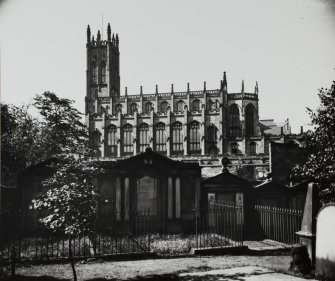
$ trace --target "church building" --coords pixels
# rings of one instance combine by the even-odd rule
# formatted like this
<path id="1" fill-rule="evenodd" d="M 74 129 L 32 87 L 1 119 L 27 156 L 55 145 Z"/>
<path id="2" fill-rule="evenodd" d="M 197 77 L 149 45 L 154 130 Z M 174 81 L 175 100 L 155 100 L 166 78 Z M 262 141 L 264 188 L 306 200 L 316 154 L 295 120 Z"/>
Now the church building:
<path id="1" fill-rule="evenodd" d="M 155 93 L 144 94 L 141 86 L 139 94 L 131 94 L 126 91 L 121 96 L 120 83 L 120 71 L 119 61 L 120 55 L 118 34 L 112 35 L 110 26 L 108 23 L 107 34 L 107 40 L 102 40 L 99 30 L 96 39 L 91 34 L 90 27 L 87 28 L 87 80 L 86 111 L 90 132 L 91 145 L 96 148 L 98 156 L 102 158 L 121 158 L 145 151 L 145 147 L 151 147 L 153 151 L 157 152 L 172 158 L 187 158 L 231 154 L 242 154 L 251 155 L 268 153 L 266 146 L 266 140 L 262 130 L 259 118 L 258 101 L 258 86 L 256 81 L 254 92 L 245 92 L 243 80 L 240 92 L 229 93 L 226 73 L 225 71 L 217 89 L 206 89 L 206 81 L 202 90 L 191 91 L 188 83 L 186 91 L 175 91 L 171 84 L 171 92 L 159 92 L 157 84 Z M 289 124 L 285 129 L 288 134 L 290 132 Z"/>

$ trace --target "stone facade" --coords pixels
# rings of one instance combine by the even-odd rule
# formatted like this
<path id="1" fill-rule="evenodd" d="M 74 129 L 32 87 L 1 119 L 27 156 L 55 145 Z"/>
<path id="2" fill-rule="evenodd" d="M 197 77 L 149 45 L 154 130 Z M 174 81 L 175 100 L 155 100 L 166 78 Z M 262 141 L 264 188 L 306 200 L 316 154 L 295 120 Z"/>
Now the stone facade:
<path id="1" fill-rule="evenodd" d="M 243 80 L 241 90 L 237 92 L 228 92 L 227 76 L 224 72 L 219 88 L 210 90 L 206 88 L 206 81 L 202 90 L 191 91 L 188 83 L 186 91 L 175 91 L 172 84 L 170 92 L 159 92 L 157 84 L 155 93 L 144 94 L 141 86 L 139 93 L 135 95 L 127 93 L 127 87 L 121 96 L 120 85 L 119 58 L 120 56 L 118 35 L 112 35 L 109 23 L 107 33 L 107 40 L 102 40 L 99 31 L 95 40 L 91 33 L 89 25 L 87 31 L 87 68 L 86 121 L 89 127 L 91 145 L 96 149 L 98 157 L 103 160 L 125 158 L 145 151 L 145 147 L 150 147 L 154 151 L 167 156 L 171 158 L 195 162 L 200 161 L 200 165 L 210 167 L 201 160 L 210 159 L 212 164 L 217 165 L 221 156 L 229 156 L 232 162 L 242 158 L 247 159 L 247 163 L 257 165 L 262 171 L 264 165 L 268 165 L 269 145 L 270 141 L 285 142 L 285 136 L 291 133 L 288 119 L 279 127 L 271 120 L 259 120 L 259 94 L 257 81 L 253 92 L 245 92 Z"/>

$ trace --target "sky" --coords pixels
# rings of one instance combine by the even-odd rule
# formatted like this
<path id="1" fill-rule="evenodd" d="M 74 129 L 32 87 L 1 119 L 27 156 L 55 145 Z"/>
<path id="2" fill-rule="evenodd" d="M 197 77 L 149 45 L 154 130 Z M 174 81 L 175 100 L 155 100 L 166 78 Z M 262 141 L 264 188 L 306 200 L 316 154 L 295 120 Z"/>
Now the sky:
<path id="1" fill-rule="evenodd" d="M 224 71 L 227 72 L 228 92 L 232 93 L 241 91 L 241 84 L 244 79 L 246 92 L 253 92 L 257 80 L 259 87 L 259 119 L 274 119 L 279 122 L 289 118 L 294 133 L 299 132 L 302 125 L 306 128 L 310 121 L 305 107 L 315 108 L 319 105 L 318 91 L 321 87 L 329 88 L 335 78 L 335 0 L 201 0 L 94 0 L 0 0 L 1 101 L 18 105 L 32 102 L 34 96 L 45 91 L 55 92 L 59 96 L 74 100 L 77 108 L 84 113 L 84 100 L 86 92 L 86 30 L 88 23 L 95 37 L 99 28 L 106 39 L 107 22 L 111 25 L 112 32 L 118 33 L 120 40 L 120 69 L 122 96 L 127 85 L 129 94 L 139 94 L 141 85 L 144 93 L 154 93 L 156 83 L 160 92 L 169 92 L 173 83 L 175 91 L 185 91 L 189 81 L 191 90 L 201 90 L 205 80 L 209 89 L 218 89 Z"/>

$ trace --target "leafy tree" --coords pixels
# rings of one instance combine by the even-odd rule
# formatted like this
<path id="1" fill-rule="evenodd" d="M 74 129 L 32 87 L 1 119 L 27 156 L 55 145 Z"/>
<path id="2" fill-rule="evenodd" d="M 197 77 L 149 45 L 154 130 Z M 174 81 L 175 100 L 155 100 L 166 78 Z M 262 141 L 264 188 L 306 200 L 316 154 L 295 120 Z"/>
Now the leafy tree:
<path id="1" fill-rule="evenodd" d="M 42 145 L 44 136 L 41 131 L 41 126 L 37 119 L 31 116 L 28 111 L 31 106 L 18 106 L 3 104 L 1 104 L 1 183 L 6 186 L 15 186 L 16 184 L 17 173 L 28 167 L 37 163 L 43 159 L 44 151 L 43 145 Z"/>
<path id="2" fill-rule="evenodd" d="M 240 159 L 239 161 L 232 163 L 234 164 L 230 167 L 230 171 L 231 173 L 236 175 L 251 182 L 253 182 L 255 181 L 254 168 L 253 166 L 245 165 Z"/>
<path id="3" fill-rule="evenodd" d="M 92 160 L 93 152 L 89 147 L 87 128 L 80 121 L 82 114 L 72 106 L 73 101 L 57 97 L 54 93 L 47 92 L 42 95 L 36 97 L 34 105 L 39 109 L 40 113 L 43 117 L 42 124 L 49 143 L 46 154 L 52 156 L 54 160 L 51 166 L 55 172 L 51 177 L 45 180 L 42 184 L 46 191 L 39 194 L 33 201 L 34 209 L 41 211 L 42 215 L 40 222 L 47 228 L 56 232 L 61 232 L 69 236 L 69 258 L 73 272 L 74 278 L 76 280 L 76 274 L 71 245 L 71 241 L 74 236 L 84 233 L 86 234 L 94 230 L 94 224 L 96 216 L 97 197 L 94 184 L 94 179 L 99 171 L 97 164 Z"/>
<path id="4" fill-rule="evenodd" d="M 331 201 L 335 202 L 335 80 L 330 89 L 320 89 L 318 94 L 320 99 L 320 106 L 314 111 L 309 108 L 307 110 L 311 119 L 311 123 L 314 127 L 314 130 L 307 133 L 305 147 L 308 154 L 305 162 L 296 166 L 293 170 L 293 174 L 296 181 L 310 180 L 314 180 L 318 183 L 319 189 L 319 194 L 322 202 L 326 203 Z"/>

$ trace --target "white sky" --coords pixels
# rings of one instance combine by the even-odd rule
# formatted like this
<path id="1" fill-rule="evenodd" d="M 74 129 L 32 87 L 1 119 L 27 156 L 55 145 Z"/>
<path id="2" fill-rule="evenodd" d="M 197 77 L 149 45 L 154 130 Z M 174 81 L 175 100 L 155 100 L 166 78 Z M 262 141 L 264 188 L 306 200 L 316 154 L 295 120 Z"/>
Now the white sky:
<path id="1" fill-rule="evenodd" d="M 31 102 L 35 94 L 40 94 L 47 90 L 76 101 L 76 107 L 83 112 L 86 87 L 86 28 L 89 23 L 96 38 L 97 29 L 101 29 L 103 12 L 105 38 L 108 21 L 111 25 L 112 32 L 118 32 L 120 39 L 120 62 L 122 95 L 127 85 L 129 94 L 138 94 L 141 84 L 145 93 L 153 93 L 158 83 L 160 92 L 169 91 L 173 82 L 175 91 L 186 91 L 186 85 L 189 81 L 191 90 L 203 89 L 203 81 L 207 81 L 207 89 L 218 88 L 223 72 L 227 70 L 228 92 L 238 92 L 241 88 L 241 80 L 245 79 L 245 90 L 252 93 L 256 80 L 259 84 L 260 119 L 274 118 L 277 122 L 289 118 L 294 131 L 298 133 L 300 126 L 310 123 L 305 107 L 315 108 L 319 103 L 317 95 L 319 87 L 329 88 L 335 78 L 335 1 L 331 0 L 245 0 L 213 0 L 209 1 L 191 0 L 119 0 L 93 1 L 84 0 L 58 1 L 40 0 L 0 0 L 1 93 L 3 102 L 18 104 Z"/>

